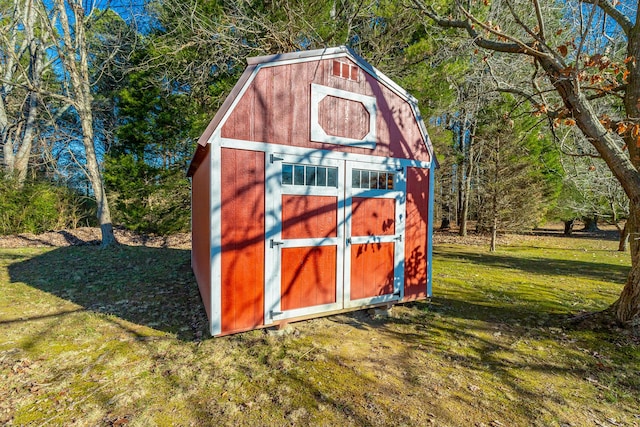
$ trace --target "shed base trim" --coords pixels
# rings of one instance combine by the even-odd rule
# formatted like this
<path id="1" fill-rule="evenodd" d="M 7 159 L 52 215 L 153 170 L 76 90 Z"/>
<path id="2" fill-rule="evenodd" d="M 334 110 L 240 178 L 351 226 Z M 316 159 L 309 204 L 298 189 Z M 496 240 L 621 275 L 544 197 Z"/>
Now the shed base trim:
<path id="1" fill-rule="evenodd" d="M 275 321 L 273 323 L 266 325 L 262 325 L 255 327 L 229 331 L 226 331 L 220 334 L 212 335 L 214 337 L 222 337 L 250 331 L 271 328 L 278 328 L 287 324 L 319 318 L 322 318 L 347 313 L 383 307 L 388 309 L 394 306 L 417 301 L 426 300 L 430 298 L 415 298 L 392 304 L 388 302 L 378 304 L 374 304 L 355 307 L 346 307 L 342 309 L 322 312 L 322 314 L 317 314 L 284 319 Z"/>

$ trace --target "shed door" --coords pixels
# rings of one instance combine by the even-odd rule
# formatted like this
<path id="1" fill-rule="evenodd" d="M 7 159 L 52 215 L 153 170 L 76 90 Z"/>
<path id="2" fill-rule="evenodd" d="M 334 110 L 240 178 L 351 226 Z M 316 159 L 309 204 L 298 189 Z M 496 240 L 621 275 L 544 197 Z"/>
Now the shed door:
<path id="1" fill-rule="evenodd" d="M 266 220 L 266 230 L 265 325 L 277 320 L 309 315 L 343 308 L 344 210 L 344 167 L 342 162 L 318 158 L 268 154 L 266 173 L 268 214 Z"/>
<path id="2" fill-rule="evenodd" d="M 378 164 L 347 161 L 329 160 L 312 156 L 297 156 L 267 153 L 266 184 L 265 307 L 265 325 L 284 319 L 307 316 L 338 309 L 397 301 L 403 298 L 404 250 L 403 242 L 406 186 L 403 170 Z"/>
<path id="3" fill-rule="evenodd" d="M 345 307 L 352 307 L 396 301 L 402 298 L 404 275 L 404 239 L 406 185 L 402 169 L 367 163 L 348 162 L 346 166 L 346 205 L 345 276 Z"/>

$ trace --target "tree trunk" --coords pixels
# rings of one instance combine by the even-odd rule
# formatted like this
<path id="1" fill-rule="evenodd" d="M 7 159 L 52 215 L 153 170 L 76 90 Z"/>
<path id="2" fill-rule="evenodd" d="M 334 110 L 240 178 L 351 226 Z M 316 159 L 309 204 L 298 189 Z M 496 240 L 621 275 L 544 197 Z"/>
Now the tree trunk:
<path id="1" fill-rule="evenodd" d="M 4 46 L 7 50 L 3 77 L 4 81 L 0 89 L 0 137 L 3 148 L 3 165 L 6 174 L 15 179 L 18 185 L 22 185 L 27 176 L 30 157 L 36 134 L 37 120 L 40 107 L 38 93 L 42 80 L 45 50 L 43 38 L 45 36 L 42 29 L 36 30 L 37 13 L 36 6 L 30 2 L 16 1 L 14 5 L 14 12 L 10 19 L 12 23 L 9 36 L 5 40 L 9 43 Z M 24 85 L 29 87 L 27 99 L 21 112 L 16 112 L 20 126 L 10 126 L 8 116 L 9 95 L 17 85 Z M 23 62 L 28 62 L 28 67 L 16 66 Z M 23 37 L 20 43 L 17 37 L 18 32 Z"/>
<path id="2" fill-rule="evenodd" d="M 640 173 L 638 169 L 640 162 L 639 154 L 634 140 L 628 148 L 630 157 L 627 157 L 612 135 L 600 122 L 597 114 L 592 106 L 571 79 L 567 79 L 557 67 L 550 61 L 542 59 L 540 63 L 550 77 L 552 83 L 562 97 L 566 107 L 572 112 L 578 127 L 601 156 L 620 183 L 630 200 L 630 215 L 628 220 L 631 246 L 632 267 L 625 286 L 619 298 L 612 306 L 618 322 L 625 325 L 640 315 L 640 261 L 638 253 L 640 242 L 638 238 L 640 207 Z M 640 79 L 634 85 L 630 85 L 625 95 L 625 104 L 629 95 L 633 93 L 640 96 Z M 636 53 L 640 55 L 640 50 L 630 50 L 631 55 Z M 640 97 L 636 96 L 633 100 L 634 105 Z"/>
<path id="3" fill-rule="evenodd" d="M 448 218 L 444 217 L 443 216 L 440 228 L 442 230 L 446 230 L 450 229 L 450 221 Z"/>
<path id="4" fill-rule="evenodd" d="M 618 299 L 612 306 L 617 320 L 620 324 L 625 325 L 634 322 L 638 322 L 640 318 L 640 214 L 640 205 L 631 205 L 629 218 L 625 226 L 629 234 L 629 243 L 632 261 L 632 267 L 622 292 Z"/>
<path id="5" fill-rule="evenodd" d="M 455 208 L 456 215 L 455 222 L 460 228 L 461 224 L 462 213 L 463 197 L 463 169 L 464 165 L 461 161 L 458 165 L 456 173 L 457 178 L 456 179 L 457 194 L 456 203 L 456 210 Z"/>
<path id="6" fill-rule="evenodd" d="M 496 248 L 497 235 L 497 231 L 499 219 L 498 192 L 498 184 L 500 177 L 499 175 L 500 171 L 500 141 L 498 137 L 496 141 L 494 164 L 495 171 L 494 169 L 492 196 L 492 212 L 491 233 L 490 252 L 495 252 Z"/>
<path id="7" fill-rule="evenodd" d="M 564 223 L 564 233 L 562 233 L 566 236 L 571 236 L 573 231 L 573 227 L 575 222 L 574 218 L 570 220 L 565 220 Z"/>
<path id="8" fill-rule="evenodd" d="M 629 221 L 625 222 L 625 226 L 620 231 L 619 244 L 618 251 L 622 252 L 626 252 L 627 248 L 627 243 L 629 239 L 629 229 L 628 225 Z"/>
<path id="9" fill-rule="evenodd" d="M 38 93 L 34 91 L 30 91 L 26 108 L 26 120 L 21 138 L 20 147 L 15 156 L 13 175 L 17 178 L 18 185 L 22 185 L 26 179 L 33 145 L 36 135 L 37 120 L 39 113 Z M 44 55 L 42 48 L 35 39 L 32 39 L 30 46 L 29 78 L 32 86 L 36 88 L 40 86 L 43 69 Z"/>
<path id="10" fill-rule="evenodd" d="M 5 100 L 6 92 L 10 89 L 8 85 L 4 84 L 0 86 L 0 142 L 3 151 L 2 156 L 2 164 L 3 172 L 8 175 L 13 175 L 13 166 L 15 162 L 14 147 L 13 141 L 9 127 L 8 119 Z"/>
<path id="11" fill-rule="evenodd" d="M 497 220 L 497 216 L 495 216 L 491 227 L 491 235 L 490 248 L 490 252 L 495 252 L 496 250 L 497 234 L 497 225 L 498 221 Z"/>
<path id="12" fill-rule="evenodd" d="M 595 215 L 591 217 L 586 217 L 583 219 L 585 224 L 583 230 L 584 231 L 591 232 L 595 232 L 600 231 L 600 230 L 597 223 L 598 221 L 598 217 L 599 216 Z"/>
<path id="13" fill-rule="evenodd" d="M 613 305 L 614 312 L 617 320 L 621 325 L 626 325 L 630 323 L 638 324 L 638 319 L 640 316 L 640 260 L 636 259 L 628 276 L 627 281 L 619 298 Z"/>
<path id="14" fill-rule="evenodd" d="M 459 236 L 467 236 L 467 226 L 469 205 L 471 194 L 471 184 L 474 162 L 473 135 L 473 131 L 469 138 L 468 147 L 466 150 L 466 156 L 467 158 L 466 163 L 467 167 L 465 172 L 464 181 L 464 197 L 462 201 L 462 207 L 460 221 Z"/>
<path id="15" fill-rule="evenodd" d="M 97 216 L 101 230 L 101 246 L 106 247 L 117 243 L 114 235 L 109 206 L 95 151 L 93 140 L 92 114 L 90 109 L 86 112 L 86 108 L 82 115 L 83 140 L 86 156 L 86 167 L 97 204 Z"/>

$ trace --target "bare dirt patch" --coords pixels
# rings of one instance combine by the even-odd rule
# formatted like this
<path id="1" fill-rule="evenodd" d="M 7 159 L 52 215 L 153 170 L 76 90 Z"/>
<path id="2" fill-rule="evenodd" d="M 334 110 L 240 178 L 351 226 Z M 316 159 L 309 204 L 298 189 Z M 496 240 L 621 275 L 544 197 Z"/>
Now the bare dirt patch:
<path id="1" fill-rule="evenodd" d="M 552 223 L 530 230 L 525 230 L 515 233 L 498 233 L 497 245 L 501 246 L 517 244 L 526 244 L 537 240 L 541 237 L 556 237 L 562 239 L 576 238 L 579 239 L 593 239 L 615 241 L 619 240 L 619 231 L 614 225 L 608 224 L 601 224 L 598 231 L 584 231 L 582 223 L 577 223 L 571 236 L 565 236 L 562 223 Z M 471 229 L 466 236 L 459 236 L 457 227 L 453 226 L 446 230 L 439 229 L 434 229 L 433 240 L 433 244 L 455 244 L 469 246 L 489 246 L 491 238 L 490 233 L 479 233 Z"/>
<path id="2" fill-rule="evenodd" d="M 0 236 L 0 248 L 39 247 L 62 247 L 86 245 L 99 245 L 101 237 L 100 229 L 96 227 L 82 227 L 75 229 L 51 231 L 36 235 L 29 233 L 24 233 L 16 235 Z M 123 228 L 117 228 L 113 230 L 117 241 L 121 244 L 129 246 L 139 246 L 165 248 L 187 249 L 191 247 L 191 237 L 190 233 L 181 233 L 169 236 L 159 236 L 139 234 Z"/>

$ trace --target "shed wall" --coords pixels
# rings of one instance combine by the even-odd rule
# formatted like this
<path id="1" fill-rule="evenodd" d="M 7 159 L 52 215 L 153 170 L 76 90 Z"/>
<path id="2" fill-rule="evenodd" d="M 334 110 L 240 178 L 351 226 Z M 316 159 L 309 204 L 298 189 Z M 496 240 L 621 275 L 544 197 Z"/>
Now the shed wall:
<path id="1" fill-rule="evenodd" d="M 221 186 L 222 198 L 221 214 L 222 240 L 221 265 L 222 269 L 221 286 L 222 333 L 229 333 L 252 329 L 263 324 L 264 318 L 264 286 L 265 184 L 265 155 L 261 152 L 223 148 L 221 152 L 221 182 L 212 184 Z"/>
<path id="2" fill-rule="evenodd" d="M 427 297 L 427 276 L 428 272 L 427 257 L 429 210 L 429 169 L 407 168 L 407 186 L 405 240 L 405 271 L 404 300 L 412 300 Z"/>
<path id="3" fill-rule="evenodd" d="M 327 59 L 261 68 L 223 126 L 221 135 L 225 138 L 289 145 L 321 150 L 330 150 L 385 157 L 430 161 L 430 157 L 410 104 L 363 70 L 357 67 L 357 81 L 332 75 L 333 59 Z M 311 141 L 310 128 L 311 83 L 317 84 L 361 95 L 375 97 L 377 108 L 376 132 L 377 142 L 375 149 L 331 144 Z M 319 123 L 342 121 L 346 127 L 344 131 L 348 134 L 358 132 L 362 124 L 349 122 L 343 117 L 321 117 Z M 335 114 L 336 109 L 322 108 L 320 114 Z M 356 64 L 347 59 L 340 58 L 343 63 Z"/>
<path id="4" fill-rule="evenodd" d="M 200 292 L 207 315 L 211 320 L 211 275 L 210 238 L 211 220 L 210 201 L 211 151 L 207 146 L 205 155 L 200 165 L 192 176 L 192 266 L 199 288 Z"/>

